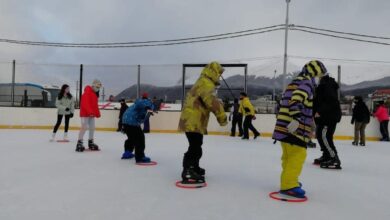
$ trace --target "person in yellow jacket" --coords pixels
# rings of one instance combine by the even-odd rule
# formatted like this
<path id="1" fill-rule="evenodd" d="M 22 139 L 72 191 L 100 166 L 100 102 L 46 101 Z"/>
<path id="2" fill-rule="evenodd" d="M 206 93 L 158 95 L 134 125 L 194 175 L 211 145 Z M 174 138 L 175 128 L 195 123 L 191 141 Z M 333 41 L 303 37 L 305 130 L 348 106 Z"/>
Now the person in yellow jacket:
<path id="1" fill-rule="evenodd" d="M 198 183 L 204 183 L 205 181 L 204 174 L 205 176 L 205 170 L 198 165 L 202 154 L 203 135 L 206 135 L 210 112 L 212 112 L 221 126 L 227 125 L 227 117 L 222 104 L 217 98 L 215 94 L 216 86 L 220 85 L 219 80 L 220 77 L 224 71 L 223 67 L 218 62 L 212 62 L 203 69 L 199 78 L 187 94 L 180 118 L 179 126 L 179 130 L 185 133 L 189 143 L 188 151 L 184 154 L 183 163 L 182 182 L 183 184 Z"/>
<path id="2" fill-rule="evenodd" d="M 260 134 L 253 125 L 251 121 L 256 119 L 255 112 L 255 110 L 248 97 L 246 93 L 245 92 L 241 92 L 240 95 L 240 107 L 239 112 L 243 115 L 245 116 L 243 127 L 244 133 L 242 138 L 243 140 L 248 139 L 249 139 L 249 130 L 251 130 L 254 134 L 254 139 L 261 135 Z"/>

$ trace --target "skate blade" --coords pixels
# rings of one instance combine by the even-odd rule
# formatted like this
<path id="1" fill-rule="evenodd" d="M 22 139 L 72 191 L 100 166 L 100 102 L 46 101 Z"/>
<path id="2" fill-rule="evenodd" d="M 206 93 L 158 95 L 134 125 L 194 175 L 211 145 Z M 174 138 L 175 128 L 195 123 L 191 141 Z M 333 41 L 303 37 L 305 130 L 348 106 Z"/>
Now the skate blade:
<path id="1" fill-rule="evenodd" d="M 177 181 L 176 184 L 177 187 L 187 189 L 194 189 L 203 188 L 207 186 L 207 183 L 206 182 L 202 183 L 196 182 L 189 182 Z"/>
<path id="2" fill-rule="evenodd" d="M 341 166 L 320 166 L 320 168 L 326 169 L 341 170 L 342 169 Z"/>

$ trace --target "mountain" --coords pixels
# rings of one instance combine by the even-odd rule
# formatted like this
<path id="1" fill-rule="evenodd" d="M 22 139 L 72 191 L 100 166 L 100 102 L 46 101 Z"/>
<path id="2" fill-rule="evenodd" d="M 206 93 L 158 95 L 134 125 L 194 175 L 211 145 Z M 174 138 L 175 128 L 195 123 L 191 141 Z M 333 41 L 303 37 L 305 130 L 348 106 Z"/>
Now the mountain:
<path id="1" fill-rule="evenodd" d="M 275 87 L 275 94 L 280 94 L 284 84 L 290 82 L 293 76 L 292 74 L 282 74 L 274 79 L 269 77 L 249 75 L 247 81 L 248 94 L 252 100 L 264 95 L 272 95 Z M 378 89 L 390 88 L 390 76 L 371 81 L 366 81 L 352 85 L 341 84 L 341 90 L 343 95 L 360 95 L 364 97 Z M 151 98 L 155 96 L 169 102 L 174 102 L 177 100 L 181 100 L 182 96 L 182 86 L 160 87 L 147 84 L 141 84 L 141 93 L 146 91 Z M 244 85 L 244 75 L 235 75 L 225 79 L 235 97 L 238 97 L 240 92 L 243 91 Z M 120 93 L 114 99 L 118 100 L 122 98 L 135 99 L 137 94 L 137 86 L 133 85 Z M 232 95 L 231 93 L 223 81 L 221 81 L 221 86 L 217 91 L 219 98 L 227 98 L 231 99 Z M 186 85 L 187 90 L 191 88 L 191 85 Z"/>
<path id="2" fill-rule="evenodd" d="M 361 90 L 361 89 L 372 88 L 376 87 L 379 88 L 389 88 L 390 86 L 390 76 L 371 81 L 365 81 L 352 85 L 345 85 L 343 84 L 341 88 L 342 88 L 342 91 Z"/>

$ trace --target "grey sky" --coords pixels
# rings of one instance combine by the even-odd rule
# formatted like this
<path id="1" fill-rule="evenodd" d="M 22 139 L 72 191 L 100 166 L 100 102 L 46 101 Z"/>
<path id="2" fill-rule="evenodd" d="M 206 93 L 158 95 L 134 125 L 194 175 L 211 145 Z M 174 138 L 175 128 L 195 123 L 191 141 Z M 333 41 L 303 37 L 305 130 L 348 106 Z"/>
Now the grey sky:
<path id="1" fill-rule="evenodd" d="M 134 41 L 167 39 L 198 36 L 222 33 L 284 23 L 286 6 L 284 0 L 165 0 L 145 0 L 141 1 L 109 0 L 104 1 L 82 0 L 1 0 L 0 5 L 0 37 L 23 40 L 93 43 L 98 42 Z M 206 62 L 212 60 L 226 61 L 236 59 L 269 56 L 281 56 L 283 52 L 283 39 L 284 35 L 282 31 L 255 36 L 187 45 L 143 48 L 103 49 L 87 49 L 53 48 L 0 44 L 0 61 L 10 61 L 14 58 L 18 61 L 42 63 L 103 64 L 120 64 L 124 65 L 143 64 L 174 64 Z M 390 36 L 390 0 L 291 0 L 290 19 L 291 23 L 366 34 Z M 303 56 L 380 60 L 390 60 L 389 46 L 367 44 L 295 32 L 290 32 L 289 45 L 289 54 Z M 390 65 L 380 65 L 340 63 L 343 67 L 343 82 L 349 84 L 390 75 Z M 125 74 L 133 70 L 132 66 L 124 69 L 105 67 L 99 70 L 95 69 L 98 75 L 125 85 L 134 78 Z M 282 63 L 280 59 L 249 62 L 252 74 L 272 76 L 274 68 L 282 72 Z M 150 71 L 143 80 L 156 84 L 161 81 L 163 85 L 174 84 L 179 80 L 180 73 L 172 73 L 167 66 L 165 70 Z M 70 71 L 59 68 L 58 71 L 41 70 L 38 76 L 48 81 L 52 78 L 60 79 L 62 75 L 66 75 Z M 303 65 L 307 60 L 303 59 L 290 59 L 289 66 L 291 71 Z M 0 80 L 4 81 L 10 78 L 4 74 L 9 70 L 7 65 L 1 64 Z M 33 78 L 31 73 L 38 74 L 39 70 L 27 72 L 19 76 L 26 80 Z M 324 61 L 331 71 L 336 72 L 337 62 Z M 78 66 L 66 68 L 72 69 L 70 82 L 76 81 L 73 71 L 77 72 Z M 116 76 L 105 77 L 106 72 L 116 73 Z"/>

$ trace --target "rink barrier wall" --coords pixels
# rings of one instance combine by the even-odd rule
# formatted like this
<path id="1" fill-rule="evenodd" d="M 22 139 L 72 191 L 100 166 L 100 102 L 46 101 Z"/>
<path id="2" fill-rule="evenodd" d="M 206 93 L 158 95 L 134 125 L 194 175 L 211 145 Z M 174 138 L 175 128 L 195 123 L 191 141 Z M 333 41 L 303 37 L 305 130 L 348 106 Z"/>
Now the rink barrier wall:
<path id="1" fill-rule="evenodd" d="M 49 108 L 24 108 L 0 107 L 0 129 L 52 129 L 57 120 L 57 110 Z M 151 117 L 151 132 L 156 133 L 180 133 L 177 129 L 180 116 L 180 112 L 173 112 L 163 111 Z M 115 110 L 101 110 L 102 117 L 96 120 L 96 126 L 98 131 L 116 131 L 117 127 L 119 111 Z M 263 137 L 271 137 L 276 119 L 274 114 L 258 114 L 256 120 L 253 121 L 254 126 L 260 131 Z M 342 121 L 338 124 L 335 135 L 335 139 L 342 140 L 352 140 L 354 131 L 354 126 L 350 123 L 351 119 L 351 116 L 343 116 Z M 211 116 L 210 119 L 208 129 L 210 135 L 229 135 L 231 126 L 220 127 L 214 116 Z M 379 124 L 376 119 L 372 118 L 371 123 L 367 126 L 366 135 L 368 141 L 378 141 L 380 136 L 379 129 Z M 79 113 L 76 109 L 75 117 L 71 119 L 70 126 L 70 130 L 78 130 L 80 122 Z M 60 129 L 64 129 L 62 125 Z"/>

